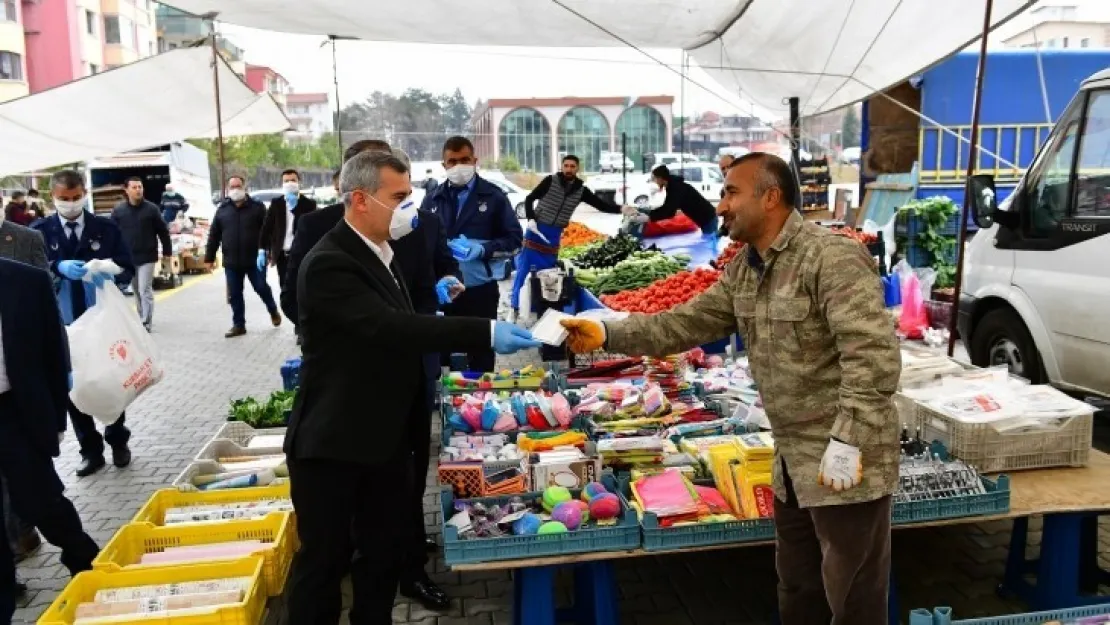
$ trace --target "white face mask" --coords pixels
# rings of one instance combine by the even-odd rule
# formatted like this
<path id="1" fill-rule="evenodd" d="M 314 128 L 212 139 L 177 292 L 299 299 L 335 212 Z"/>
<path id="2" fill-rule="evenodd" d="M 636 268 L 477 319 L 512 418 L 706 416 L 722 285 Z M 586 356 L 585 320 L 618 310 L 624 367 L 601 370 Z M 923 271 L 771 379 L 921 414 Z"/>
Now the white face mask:
<path id="1" fill-rule="evenodd" d="M 460 164 L 452 167 L 446 171 L 447 179 L 453 184 L 457 186 L 465 186 L 474 178 L 476 169 L 475 165 L 468 165 Z"/>
<path id="2" fill-rule="evenodd" d="M 84 198 L 74 201 L 55 199 L 54 203 L 58 213 L 63 217 L 67 219 L 74 219 L 80 215 L 83 211 L 86 203 L 86 198 Z"/>
<path id="3" fill-rule="evenodd" d="M 294 195 L 298 194 L 299 190 L 299 183 L 292 181 L 283 183 L 283 189 L 285 196 Z"/>
<path id="4" fill-rule="evenodd" d="M 245 199 L 246 197 L 246 193 L 244 189 L 240 188 L 232 188 L 227 191 L 228 198 L 237 203 Z"/>
<path id="5" fill-rule="evenodd" d="M 390 239 L 396 241 L 411 233 L 419 224 L 419 216 L 418 209 L 414 202 L 410 199 L 405 199 L 396 208 L 392 209 L 392 213 L 389 231 Z M 387 206 L 372 196 L 368 196 L 385 209 Z"/>

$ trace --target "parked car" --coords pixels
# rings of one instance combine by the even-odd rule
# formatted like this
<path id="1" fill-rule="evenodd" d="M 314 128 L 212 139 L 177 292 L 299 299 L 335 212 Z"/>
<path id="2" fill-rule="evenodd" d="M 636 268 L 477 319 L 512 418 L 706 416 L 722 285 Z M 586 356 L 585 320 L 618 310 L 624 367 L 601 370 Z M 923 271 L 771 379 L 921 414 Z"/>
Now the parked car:
<path id="1" fill-rule="evenodd" d="M 522 220 L 526 218 L 524 202 L 528 192 L 511 181 L 501 172 L 497 170 L 482 170 L 480 173 L 481 177 L 498 186 L 505 193 L 509 200 L 511 206 L 513 206 L 518 218 Z"/>
<path id="2" fill-rule="evenodd" d="M 687 163 L 680 168 L 677 163 L 667 167 L 672 174 L 681 176 L 715 206 L 721 198 L 724 185 L 724 179 L 717 165 L 703 162 Z"/>
<path id="3" fill-rule="evenodd" d="M 661 203 L 661 198 L 657 202 L 654 198 L 658 192 L 658 188 L 652 181 L 650 174 L 604 174 L 590 177 L 586 182 L 586 186 L 600 198 L 608 201 L 618 206 L 633 205 L 644 208 Z"/>
<path id="4" fill-rule="evenodd" d="M 629 158 L 623 157 L 621 153 L 617 152 L 601 152 L 599 160 L 600 171 L 603 173 L 620 172 L 623 163 L 623 170 L 627 172 L 631 172 L 635 170 L 635 163 Z"/>

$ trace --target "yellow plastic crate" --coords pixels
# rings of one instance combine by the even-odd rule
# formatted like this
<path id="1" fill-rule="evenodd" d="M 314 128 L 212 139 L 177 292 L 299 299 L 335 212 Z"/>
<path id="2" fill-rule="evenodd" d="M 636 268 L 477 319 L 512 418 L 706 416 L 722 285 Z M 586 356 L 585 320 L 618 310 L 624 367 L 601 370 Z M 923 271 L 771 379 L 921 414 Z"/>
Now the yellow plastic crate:
<path id="1" fill-rule="evenodd" d="M 167 510 L 181 507 L 270 500 L 275 499 L 291 499 L 290 482 L 286 482 L 269 486 L 209 491 L 185 492 L 174 488 L 157 490 L 133 518 L 132 523 L 151 523 L 155 525 L 164 525 L 164 518 Z M 202 523 L 214 523 L 210 521 Z"/>
<path id="2" fill-rule="evenodd" d="M 201 608 L 205 612 L 186 615 L 137 619 L 121 617 L 117 620 L 104 620 L 105 624 L 156 625 L 257 625 L 261 622 L 267 599 L 262 571 L 264 564 L 261 557 L 250 557 L 231 562 L 142 569 L 110 573 L 103 571 L 90 571 L 78 573 L 40 618 L 37 625 L 73 625 L 79 603 L 92 602 L 97 591 L 107 589 L 241 577 L 250 577 L 253 581 L 239 604 Z"/>
<path id="3" fill-rule="evenodd" d="M 266 585 L 264 589 L 270 596 L 281 595 L 293 556 L 299 545 L 295 530 L 295 517 L 291 512 L 272 514 L 260 519 L 163 526 L 156 526 L 150 523 L 131 523 L 123 526 L 103 548 L 93 562 L 94 570 L 109 572 L 129 571 L 138 568 L 165 568 L 175 565 L 165 564 L 139 565 L 143 554 L 160 552 L 170 547 L 192 546 L 248 540 L 259 540 L 273 544 L 261 547 L 254 555 L 261 555 L 264 561 L 263 576 Z"/>

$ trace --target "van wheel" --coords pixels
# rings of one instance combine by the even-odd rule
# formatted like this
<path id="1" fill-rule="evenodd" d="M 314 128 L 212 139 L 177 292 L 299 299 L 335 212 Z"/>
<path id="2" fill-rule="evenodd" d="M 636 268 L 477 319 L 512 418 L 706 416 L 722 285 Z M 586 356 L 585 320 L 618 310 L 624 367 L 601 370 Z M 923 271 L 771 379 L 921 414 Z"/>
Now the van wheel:
<path id="1" fill-rule="evenodd" d="M 972 331 L 972 337 L 970 343 L 970 354 L 973 365 L 984 367 L 1006 365 L 1012 375 L 1024 378 L 1033 384 L 1043 384 L 1046 378 L 1040 356 L 1035 344 L 1024 323 L 1016 313 L 1008 308 L 999 308 L 986 313 Z"/>

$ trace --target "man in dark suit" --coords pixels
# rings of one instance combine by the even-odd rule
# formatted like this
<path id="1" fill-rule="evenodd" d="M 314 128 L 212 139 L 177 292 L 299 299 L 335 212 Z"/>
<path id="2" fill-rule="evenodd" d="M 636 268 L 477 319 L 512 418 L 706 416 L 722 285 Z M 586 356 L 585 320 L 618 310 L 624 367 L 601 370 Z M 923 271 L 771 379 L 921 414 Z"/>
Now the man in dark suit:
<path id="1" fill-rule="evenodd" d="M 406 165 L 392 154 L 372 151 L 356 155 L 344 164 L 340 184 L 345 206 L 344 220 L 326 235 L 306 257 L 297 279 L 299 314 L 304 345 L 301 377 L 285 443 L 301 546 L 294 559 L 289 582 L 288 609 L 290 623 L 321 625 L 339 622 L 341 581 L 349 567 L 353 586 L 352 625 L 389 623 L 405 552 L 412 535 L 410 516 L 388 513 L 389 503 L 408 500 L 412 491 L 411 434 L 418 421 L 427 420 L 425 354 L 433 351 L 478 349 L 489 345 L 502 354 L 538 346 L 529 332 L 505 322 L 463 317 L 449 318 L 417 314 L 389 243 L 410 234 L 415 207 L 410 200 L 411 186 Z M 364 555 L 351 565 L 354 548 Z"/>
<path id="2" fill-rule="evenodd" d="M 68 325 L 81 316 L 95 301 L 93 285 L 86 280 L 85 262 L 95 259 L 110 259 L 124 271 L 115 278 L 106 274 L 92 277 L 94 281 L 120 279 L 128 283 L 135 270 L 130 251 L 119 228 L 111 219 L 94 215 L 88 208 L 88 200 L 83 177 L 73 170 L 62 170 L 52 175 L 52 192 L 57 213 L 36 223 L 33 227 L 42 233 L 46 245 L 50 271 L 55 276 L 58 299 L 63 321 Z M 124 413 L 114 424 L 106 426 L 103 437 L 97 430 L 93 417 L 81 412 L 70 401 L 69 412 L 84 460 L 75 473 L 81 478 L 90 475 L 105 467 L 104 450 L 105 442 L 111 447 L 113 464 L 120 468 L 128 466 L 132 460 L 128 443 L 131 432 L 126 428 Z"/>
<path id="3" fill-rule="evenodd" d="M 401 277 L 410 294 L 415 311 L 420 314 L 435 315 L 440 305 L 447 303 L 464 288 L 458 278 L 459 268 L 448 247 L 442 224 L 435 214 L 419 211 L 419 223 L 411 234 L 391 243 L 395 258 L 401 269 Z M 450 606 L 449 596 L 426 574 L 427 553 L 436 549 L 436 544 L 426 536 L 423 518 L 424 477 L 430 459 L 429 446 L 435 384 L 440 374 L 439 353 L 430 353 L 425 356 L 425 370 L 428 377 L 426 397 L 428 417 L 414 422 L 410 438 L 415 479 L 409 503 L 413 533 L 406 552 L 400 587 L 402 595 L 415 600 L 431 610 L 444 610 Z M 281 296 L 283 312 L 296 323 L 297 305 L 297 273 L 304 255 L 343 219 L 345 207 L 339 203 L 303 217 L 289 255 L 289 270 Z M 394 154 L 407 164 L 408 158 L 402 151 L 390 149 L 384 142 L 365 141 L 360 147 Z M 358 154 L 349 149 L 349 157 Z"/>
<path id="4" fill-rule="evenodd" d="M 44 270 L 9 260 L 0 259 L 0 333 L 0 474 L 8 485 L 10 504 L 19 516 L 40 529 L 48 541 L 62 549 L 61 561 L 73 574 L 89 569 L 98 551 L 97 545 L 83 530 L 77 511 L 63 493 L 63 485 L 55 470 L 52 458 L 59 455 L 59 442 L 65 431 L 70 372 L 66 334 L 60 318 L 49 275 Z M 9 624 L 15 608 L 15 570 L 13 556 L 7 541 L 0 542 L 0 624 Z"/>
<path id="5" fill-rule="evenodd" d="M 282 172 L 283 195 L 272 200 L 266 214 L 260 235 L 258 264 L 264 274 L 266 265 L 276 266 L 279 280 L 279 286 L 284 289 L 286 280 L 288 255 L 300 221 L 303 216 L 317 210 L 317 202 L 300 193 L 300 184 L 299 173 L 292 168 Z"/>

